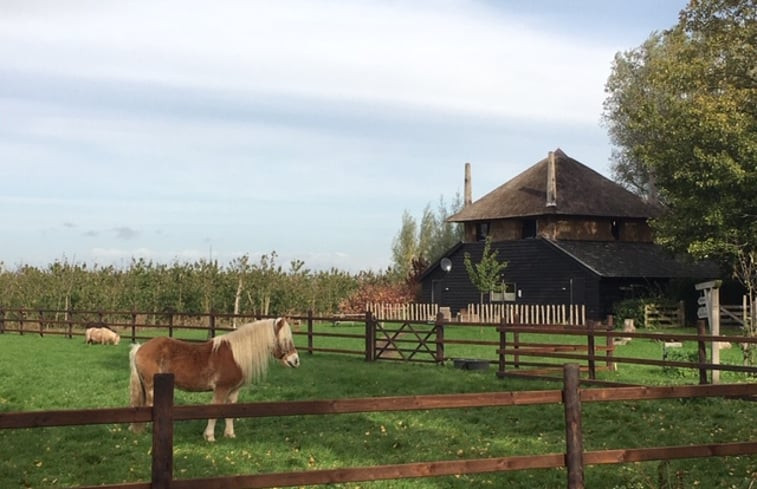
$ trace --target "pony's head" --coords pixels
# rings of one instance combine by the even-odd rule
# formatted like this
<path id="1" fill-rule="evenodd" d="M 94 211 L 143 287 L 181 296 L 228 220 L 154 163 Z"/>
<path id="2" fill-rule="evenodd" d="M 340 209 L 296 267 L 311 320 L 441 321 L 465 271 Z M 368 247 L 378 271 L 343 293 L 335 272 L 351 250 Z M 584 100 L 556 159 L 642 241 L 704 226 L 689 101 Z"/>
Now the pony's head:
<path id="1" fill-rule="evenodd" d="M 272 352 L 273 356 L 279 360 L 283 365 L 295 368 L 299 367 L 300 363 L 298 352 L 294 344 L 291 328 L 285 318 L 278 318 L 274 320 L 274 331 L 275 341 L 274 348 Z"/>

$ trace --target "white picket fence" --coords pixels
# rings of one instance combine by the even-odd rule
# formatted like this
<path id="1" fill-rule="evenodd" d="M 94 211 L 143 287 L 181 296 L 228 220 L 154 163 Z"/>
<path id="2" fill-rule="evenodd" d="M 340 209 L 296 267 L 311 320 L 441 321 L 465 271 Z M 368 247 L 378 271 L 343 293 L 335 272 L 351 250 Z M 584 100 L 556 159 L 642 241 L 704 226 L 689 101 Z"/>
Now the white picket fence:
<path id="1" fill-rule="evenodd" d="M 437 313 L 442 312 L 447 320 L 466 322 L 499 323 L 504 316 L 506 323 L 516 323 L 516 317 L 519 324 L 543 324 L 586 325 L 586 310 L 585 305 L 537 305 L 513 304 L 470 304 L 453 318 L 449 315 L 449 308 L 445 307 L 440 308 L 438 304 L 414 303 L 391 304 L 387 303 L 368 303 L 365 308 L 380 320 L 411 321 L 430 321 L 436 318 Z"/>
<path id="2" fill-rule="evenodd" d="M 418 303 L 366 303 L 366 311 L 370 312 L 377 318 L 381 320 L 416 321 L 425 321 L 434 320 L 440 309 L 438 304 Z M 442 308 L 447 310 L 450 308 Z"/>
<path id="3" fill-rule="evenodd" d="M 503 317 L 506 323 L 513 324 L 535 324 L 586 325 L 586 305 L 569 305 L 563 304 L 537 305 L 515 304 L 469 304 L 466 311 L 460 311 L 461 321 L 472 322 L 482 322 L 487 323 L 500 322 Z"/>

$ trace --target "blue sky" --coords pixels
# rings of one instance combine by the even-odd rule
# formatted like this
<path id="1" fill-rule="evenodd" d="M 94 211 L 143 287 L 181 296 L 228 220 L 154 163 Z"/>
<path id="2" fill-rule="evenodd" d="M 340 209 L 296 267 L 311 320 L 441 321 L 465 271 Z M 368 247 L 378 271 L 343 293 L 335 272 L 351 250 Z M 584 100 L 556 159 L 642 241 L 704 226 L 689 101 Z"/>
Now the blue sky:
<path id="1" fill-rule="evenodd" d="M 275 250 L 282 265 L 299 258 L 311 269 L 380 270 L 391 264 L 391 243 L 399 229 L 404 209 L 419 218 L 424 207 L 462 191 L 465 162 L 471 162 L 474 200 L 513 177 L 557 148 L 609 177 L 610 142 L 600 120 L 606 82 L 614 54 L 640 45 L 653 31 L 673 27 L 684 0 L 490 1 L 440 0 L 433 1 L 309 0 L 266 2 L 234 0 L 192 1 L 0 0 L 0 261 L 10 270 L 21 264 L 44 266 L 57 260 L 100 265 L 128 265 L 133 256 L 163 263 L 212 257 L 223 263 L 246 253 L 254 259 Z"/>

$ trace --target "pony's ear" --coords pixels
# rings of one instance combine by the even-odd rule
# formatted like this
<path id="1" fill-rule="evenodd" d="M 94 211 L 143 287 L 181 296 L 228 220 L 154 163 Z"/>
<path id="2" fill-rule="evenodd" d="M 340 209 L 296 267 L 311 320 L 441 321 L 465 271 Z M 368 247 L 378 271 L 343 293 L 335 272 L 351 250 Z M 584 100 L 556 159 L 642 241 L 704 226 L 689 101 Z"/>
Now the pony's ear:
<path id="1" fill-rule="evenodd" d="M 280 317 L 275 319 L 274 320 L 274 331 L 277 336 L 279 332 L 286 322 L 286 318 Z"/>

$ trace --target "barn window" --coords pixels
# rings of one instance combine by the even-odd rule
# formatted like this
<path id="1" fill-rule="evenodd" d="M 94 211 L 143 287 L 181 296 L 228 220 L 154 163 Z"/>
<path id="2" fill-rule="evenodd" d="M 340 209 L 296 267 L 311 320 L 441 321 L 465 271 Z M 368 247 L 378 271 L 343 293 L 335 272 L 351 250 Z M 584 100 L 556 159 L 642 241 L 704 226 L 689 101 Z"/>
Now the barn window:
<path id="1" fill-rule="evenodd" d="M 476 224 L 476 239 L 479 241 L 484 241 L 489 234 L 489 222 L 481 222 Z"/>
<path id="2" fill-rule="evenodd" d="M 616 241 L 620 239 L 620 234 L 621 222 L 616 219 L 612 219 L 611 222 L 611 233 L 613 237 Z"/>
<path id="3" fill-rule="evenodd" d="M 537 223 L 535 219 L 524 219 L 522 222 L 522 239 L 531 238 L 535 238 L 537 234 Z"/>

